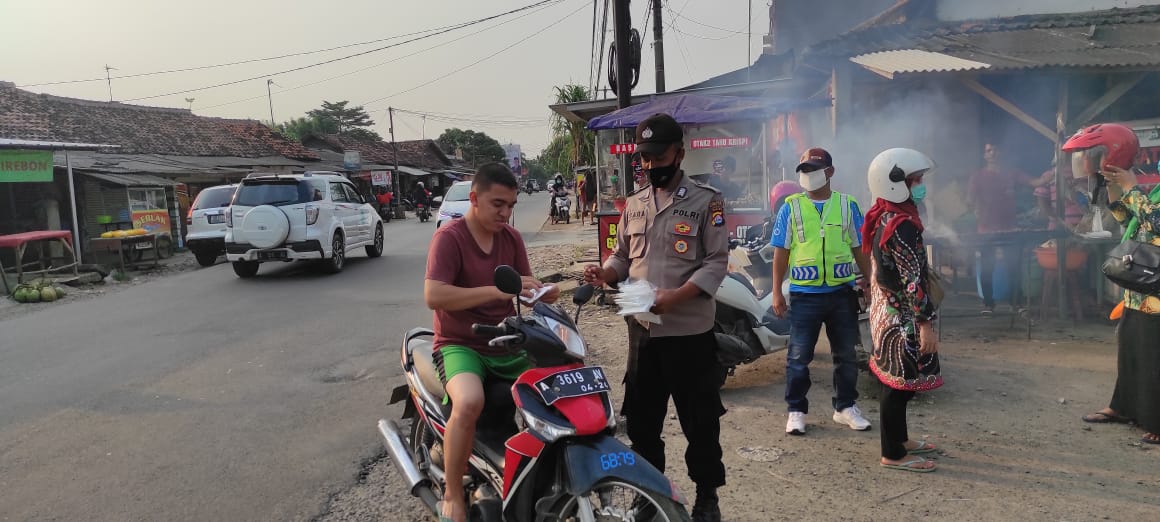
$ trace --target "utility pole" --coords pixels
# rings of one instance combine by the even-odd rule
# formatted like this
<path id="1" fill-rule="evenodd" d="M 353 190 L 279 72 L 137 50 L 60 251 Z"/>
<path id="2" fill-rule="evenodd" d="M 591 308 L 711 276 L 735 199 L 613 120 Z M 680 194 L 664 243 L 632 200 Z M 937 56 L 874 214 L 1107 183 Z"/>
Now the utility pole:
<path id="1" fill-rule="evenodd" d="M 394 160 L 394 170 L 392 178 L 392 187 L 394 194 L 391 205 L 395 206 L 395 217 L 401 219 L 405 218 L 405 214 L 402 206 L 398 205 L 401 196 L 399 178 L 400 176 L 397 145 L 395 138 L 393 119 L 393 107 L 388 107 L 389 119 L 389 130 L 393 152 Z"/>
<path id="2" fill-rule="evenodd" d="M 630 0 L 613 0 L 614 6 L 614 41 L 616 49 L 616 71 L 618 110 L 631 106 L 631 77 L 629 40 L 631 24 Z M 628 194 L 629 180 L 633 179 L 631 168 L 631 155 L 623 154 L 621 163 L 619 180 L 621 186 L 617 188 L 620 194 Z M 620 143 L 627 143 L 626 130 L 620 129 Z"/>
<path id="3" fill-rule="evenodd" d="M 110 70 L 118 70 L 106 64 L 105 66 L 107 83 L 108 86 L 109 100 L 111 103 L 113 100 L 113 96 L 111 88 L 111 79 Z"/>
<path id="4" fill-rule="evenodd" d="M 188 107 L 191 113 L 192 111 L 192 105 L 195 100 L 195 98 L 185 98 L 185 101 L 188 102 L 189 106 Z"/>
<path id="5" fill-rule="evenodd" d="M 272 102 L 272 98 L 271 85 L 274 83 L 273 80 L 268 78 L 267 83 L 268 98 L 270 117 L 270 125 L 273 126 L 276 124 L 275 122 Z"/>
<path id="6" fill-rule="evenodd" d="M 753 63 L 752 58 L 752 0 L 748 0 L 748 7 L 747 30 L 747 60 L 746 65 L 747 77 L 746 81 L 751 82 L 751 71 Z"/>
<path id="7" fill-rule="evenodd" d="M 654 55 L 656 82 L 656 93 L 664 93 L 666 89 L 665 86 L 665 80 L 664 61 L 662 27 L 662 7 L 661 0 L 651 0 L 652 4 L 654 47 Z"/>
<path id="8" fill-rule="evenodd" d="M 423 140 L 425 140 L 425 128 L 426 120 L 427 118 L 425 114 L 421 116 L 422 121 L 421 126 L 421 135 Z"/>

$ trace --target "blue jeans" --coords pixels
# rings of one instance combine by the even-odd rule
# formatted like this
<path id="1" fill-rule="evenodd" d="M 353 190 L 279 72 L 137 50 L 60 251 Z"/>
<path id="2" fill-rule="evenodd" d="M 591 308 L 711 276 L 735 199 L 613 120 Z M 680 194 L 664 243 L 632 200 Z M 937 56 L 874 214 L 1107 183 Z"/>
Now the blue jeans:
<path id="1" fill-rule="evenodd" d="M 834 372 L 834 387 L 837 395 L 831 401 L 836 412 L 854 405 L 858 395 L 856 387 L 858 374 L 855 346 L 859 336 L 857 308 L 853 289 L 842 289 L 833 292 L 816 294 L 795 292 L 791 293 L 790 306 L 788 314 L 791 322 L 790 340 L 788 344 L 785 398 L 790 412 L 808 413 L 808 402 L 807 395 L 811 385 L 808 366 L 812 361 L 822 325 L 825 324 L 835 367 Z"/>

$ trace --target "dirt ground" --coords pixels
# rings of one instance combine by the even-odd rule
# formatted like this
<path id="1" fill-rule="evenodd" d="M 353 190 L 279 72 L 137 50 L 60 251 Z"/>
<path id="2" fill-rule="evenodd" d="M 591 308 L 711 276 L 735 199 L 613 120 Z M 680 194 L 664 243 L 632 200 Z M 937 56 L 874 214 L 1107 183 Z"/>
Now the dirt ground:
<path id="1" fill-rule="evenodd" d="M 946 386 L 915 398 L 909 409 L 910 436 L 938 444 L 938 471 L 926 475 L 879 468 L 878 385 L 873 376 L 860 375 L 861 408 L 875 425 L 870 432 L 855 432 L 831 421 L 829 399 L 833 392 L 828 345 L 820 341 L 812 371 L 811 409 L 806 437 L 784 435 L 784 352 L 775 353 L 739 369 L 722 392 L 728 412 L 722 419 L 722 443 L 729 484 L 720 490 L 723 517 L 729 521 L 808 520 L 1153 520 L 1160 507 L 1160 448 L 1139 443 L 1140 429 L 1122 425 L 1092 425 L 1079 422 L 1080 415 L 1106 405 L 1115 379 L 1114 327 L 1106 321 L 1078 325 L 1051 321 L 1034 326 L 1028 341 L 1026 323 L 1001 312 L 990 318 L 975 316 L 967 299 L 950 300 L 961 309 L 946 308 L 940 353 Z M 405 493 L 392 463 L 383 456 L 369 463 L 357 486 L 335 496 L 322 520 L 425 520 L 417 501 Z M 623 375 L 626 347 L 623 320 L 610 308 L 591 306 L 581 315 L 580 326 L 590 344 L 590 362 L 606 366 L 610 375 Z M 671 409 L 665 436 L 668 446 L 669 475 L 689 497 L 695 492 L 683 465 L 684 439 Z M 550 247 L 530 252 L 537 274 L 565 261 L 560 248 Z M 617 405 L 621 387 L 615 387 Z"/>

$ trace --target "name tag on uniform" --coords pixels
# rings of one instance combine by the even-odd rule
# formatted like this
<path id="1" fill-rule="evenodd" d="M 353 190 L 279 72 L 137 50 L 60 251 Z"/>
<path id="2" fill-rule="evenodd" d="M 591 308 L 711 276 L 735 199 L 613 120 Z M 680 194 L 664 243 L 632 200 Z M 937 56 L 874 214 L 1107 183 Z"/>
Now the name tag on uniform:
<path id="1" fill-rule="evenodd" d="M 683 199 L 686 197 L 687 191 L 687 187 L 681 186 L 675 194 L 676 199 Z"/>

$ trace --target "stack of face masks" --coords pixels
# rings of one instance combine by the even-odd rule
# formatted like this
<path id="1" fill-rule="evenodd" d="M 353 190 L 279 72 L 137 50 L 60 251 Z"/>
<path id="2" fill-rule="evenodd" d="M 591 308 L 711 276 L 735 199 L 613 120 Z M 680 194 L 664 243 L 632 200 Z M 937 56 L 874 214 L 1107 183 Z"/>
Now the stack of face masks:
<path id="1" fill-rule="evenodd" d="M 618 315 L 625 316 L 633 316 L 639 320 L 661 325 L 661 317 L 649 311 L 655 303 L 657 288 L 646 280 L 639 280 L 631 279 L 619 285 L 619 290 L 613 299 L 619 307 Z"/>

